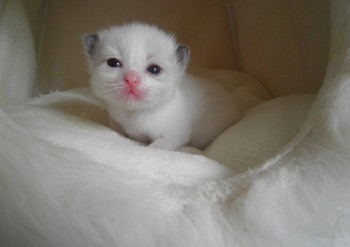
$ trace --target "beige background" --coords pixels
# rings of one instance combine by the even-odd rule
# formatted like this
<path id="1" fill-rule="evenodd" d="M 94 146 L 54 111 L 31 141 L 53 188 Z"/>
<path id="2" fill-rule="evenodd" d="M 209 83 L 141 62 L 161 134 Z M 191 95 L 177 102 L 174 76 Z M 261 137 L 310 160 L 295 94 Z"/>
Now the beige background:
<path id="1" fill-rule="evenodd" d="M 230 69 L 235 70 L 242 69 L 238 65 L 242 63 L 243 71 L 257 79 L 275 96 L 304 92 L 317 92 L 322 82 L 326 66 L 328 52 L 329 26 L 328 5 L 326 0 L 209 0 L 205 1 L 195 0 L 182 0 L 176 1 L 154 0 L 145 1 L 137 0 L 49 0 L 47 8 L 47 23 L 43 42 L 40 66 L 40 92 L 46 92 L 57 89 L 62 90 L 88 85 L 88 75 L 81 45 L 81 34 L 89 33 L 108 26 L 133 21 L 144 21 L 158 25 L 167 31 L 175 33 L 179 41 L 190 46 L 191 50 L 191 64 L 220 69 Z M 34 9 L 35 4 L 40 5 L 40 0 L 27 0 L 26 6 L 30 13 L 35 13 Z M 35 31 L 35 19 L 33 14 L 30 19 Z M 28 3 L 33 1 L 34 6 Z"/>

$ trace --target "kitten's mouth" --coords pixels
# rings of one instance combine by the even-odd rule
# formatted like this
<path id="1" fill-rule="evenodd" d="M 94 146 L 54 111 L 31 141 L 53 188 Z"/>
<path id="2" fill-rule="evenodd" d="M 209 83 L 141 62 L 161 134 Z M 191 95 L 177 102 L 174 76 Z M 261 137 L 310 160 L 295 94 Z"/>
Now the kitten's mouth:
<path id="1" fill-rule="evenodd" d="M 139 101 L 143 99 L 146 95 L 146 93 L 145 91 L 135 87 L 126 87 L 124 88 L 118 90 L 118 91 L 121 97 L 126 101 Z"/>

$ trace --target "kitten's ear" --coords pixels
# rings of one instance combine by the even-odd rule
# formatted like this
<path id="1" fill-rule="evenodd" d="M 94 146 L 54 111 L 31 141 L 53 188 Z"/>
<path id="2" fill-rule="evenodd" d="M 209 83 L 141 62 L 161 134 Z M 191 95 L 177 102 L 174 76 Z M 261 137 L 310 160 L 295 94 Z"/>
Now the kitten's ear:
<path id="1" fill-rule="evenodd" d="M 91 58 L 94 59 L 99 42 L 99 38 L 97 34 L 87 34 L 83 36 L 83 41 L 86 54 Z"/>
<path id="2" fill-rule="evenodd" d="M 188 63 L 189 59 L 190 51 L 188 47 L 187 46 L 179 45 L 178 46 L 176 50 L 176 56 L 179 64 L 181 65 L 182 69 L 185 69 Z"/>

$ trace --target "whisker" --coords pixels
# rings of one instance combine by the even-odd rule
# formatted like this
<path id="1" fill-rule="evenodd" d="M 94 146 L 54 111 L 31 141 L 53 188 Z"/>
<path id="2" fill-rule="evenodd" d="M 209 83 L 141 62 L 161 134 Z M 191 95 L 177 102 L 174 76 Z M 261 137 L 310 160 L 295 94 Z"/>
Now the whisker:
<path id="1" fill-rule="evenodd" d="M 98 92 L 101 93 L 109 93 L 114 91 L 114 89 L 112 88 L 108 89 L 99 89 Z"/>

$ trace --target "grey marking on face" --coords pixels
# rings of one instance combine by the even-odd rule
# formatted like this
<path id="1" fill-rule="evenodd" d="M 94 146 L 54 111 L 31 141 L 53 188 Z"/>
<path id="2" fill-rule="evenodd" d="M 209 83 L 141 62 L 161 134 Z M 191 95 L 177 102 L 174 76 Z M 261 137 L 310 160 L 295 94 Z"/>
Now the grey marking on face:
<path id="1" fill-rule="evenodd" d="M 85 51 L 91 58 L 93 58 L 97 49 L 99 41 L 99 38 L 97 34 L 86 34 L 88 35 L 84 35 L 83 39 L 84 43 Z"/>
<path id="2" fill-rule="evenodd" d="M 189 60 L 189 56 L 190 52 L 188 47 L 181 45 L 179 45 L 176 50 L 176 56 L 179 64 L 184 68 L 186 67 Z"/>

